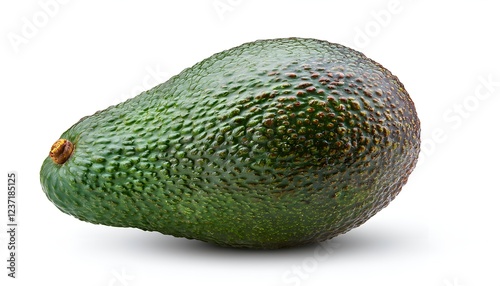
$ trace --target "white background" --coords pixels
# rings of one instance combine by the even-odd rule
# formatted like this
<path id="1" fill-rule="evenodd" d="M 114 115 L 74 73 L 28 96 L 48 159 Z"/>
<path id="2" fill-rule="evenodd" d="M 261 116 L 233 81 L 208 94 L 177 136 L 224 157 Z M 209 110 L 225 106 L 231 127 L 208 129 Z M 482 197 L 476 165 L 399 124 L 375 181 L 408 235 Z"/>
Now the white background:
<path id="1" fill-rule="evenodd" d="M 18 279 L 7 278 L 7 232 L 0 232 L 0 284 L 9 285 L 297 285 L 432 285 L 445 286 L 500 285 L 499 177 L 500 109 L 499 7 L 492 1 L 415 1 L 263 1 L 233 0 L 179 1 L 71 1 L 42 0 L 38 1 L 2 1 L 0 7 L 1 179 L 0 221 L 7 222 L 6 199 L 7 171 L 18 171 Z M 400 78 L 415 102 L 422 124 L 422 151 L 419 164 L 401 193 L 390 205 L 361 227 L 321 245 L 275 251 L 254 251 L 219 248 L 202 243 L 133 229 L 119 229 L 82 222 L 62 213 L 48 201 L 40 187 L 38 171 L 52 144 L 62 132 L 82 117 L 126 99 L 163 81 L 216 52 L 258 39 L 290 36 L 310 37 L 336 42 L 357 49 L 385 66 Z"/>

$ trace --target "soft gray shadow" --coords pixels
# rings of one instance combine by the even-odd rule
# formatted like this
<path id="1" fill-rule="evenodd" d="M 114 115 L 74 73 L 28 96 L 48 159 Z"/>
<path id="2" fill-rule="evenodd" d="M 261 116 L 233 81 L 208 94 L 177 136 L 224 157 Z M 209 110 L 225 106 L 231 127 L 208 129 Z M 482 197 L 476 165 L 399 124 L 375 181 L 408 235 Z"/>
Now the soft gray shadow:
<path id="1" fill-rule="evenodd" d="M 161 253 L 168 257 L 177 256 L 185 258 L 192 257 L 215 257 L 219 260 L 250 259 L 274 259 L 301 258 L 313 255 L 315 253 L 328 253 L 333 257 L 338 256 L 381 253 L 408 252 L 419 251 L 428 246 L 427 232 L 421 230 L 405 229 L 387 226 L 383 228 L 359 228 L 324 242 L 305 245 L 296 247 L 268 250 L 261 250 L 223 247 L 216 245 L 195 240 L 191 240 L 164 235 L 157 233 L 138 231 L 131 236 L 121 235 L 119 245 L 114 244 L 113 248 L 118 247 L 128 249 L 134 248 L 140 252 Z M 106 241 L 113 244 L 112 239 Z"/>
<path id="2" fill-rule="evenodd" d="M 161 251 L 170 254 L 168 255 L 197 256 L 216 256 L 220 259 L 246 258 L 250 259 L 260 257 L 284 257 L 308 255 L 316 246 L 316 244 L 311 244 L 288 248 L 274 249 L 258 249 L 236 248 L 224 247 L 210 243 L 199 241 L 160 235 L 155 235 L 155 237 L 150 239 L 148 243 L 149 247 L 157 251 Z"/>

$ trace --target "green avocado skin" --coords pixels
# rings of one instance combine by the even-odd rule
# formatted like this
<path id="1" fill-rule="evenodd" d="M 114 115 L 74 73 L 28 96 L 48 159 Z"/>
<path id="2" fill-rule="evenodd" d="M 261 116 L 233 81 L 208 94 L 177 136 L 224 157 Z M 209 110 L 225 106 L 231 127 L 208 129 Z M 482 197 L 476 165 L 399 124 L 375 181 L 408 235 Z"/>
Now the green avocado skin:
<path id="1" fill-rule="evenodd" d="M 400 81 L 385 68 L 356 51 L 340 45 L 314 39 L 286 38 L 251 42 L 216 54 L 184 70 L 167 81 L 124 102 L 83 118 L 60 136 L 74 143 L 74 152 L 64 164 L 56 164 L 48 156 L 43 163 L 40 173 L 41 185 L 46 195 L 61 211 L 84 221 L 118 227 L 130 227 L 214 243 L 223 246 L 270 249 L 295 246 L 327 240 L 362 224 L 391 202 L 400 191 L 416 164 L 420 147 L 420 123 L 413 103 Z"/>

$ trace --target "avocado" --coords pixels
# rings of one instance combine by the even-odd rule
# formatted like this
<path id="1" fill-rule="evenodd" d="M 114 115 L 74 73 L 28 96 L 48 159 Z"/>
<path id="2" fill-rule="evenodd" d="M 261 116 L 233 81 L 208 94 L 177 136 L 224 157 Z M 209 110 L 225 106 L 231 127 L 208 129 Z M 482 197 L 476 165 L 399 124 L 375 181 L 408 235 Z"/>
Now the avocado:
<path id="1" fill-rule="evenodd" d="M 362 224 L 390 203 L 401 190 L 416 164 L 420 148 L 420 123 L 413 103 L 403 85 L 390 71 L 361 53 L 344 46 L 314 39 L 285 38 L 254 41 L 216 54 L 184 70 L 167 81 L 126 101 L 83 118 L 63 133 L 53 145 L 41 168 L 40 181 L 46 196 L 63 212 L 90 223 L 121 227 L 130 227 L 232 247 L 269 249 L 295 246 L 327 240 Z"/>

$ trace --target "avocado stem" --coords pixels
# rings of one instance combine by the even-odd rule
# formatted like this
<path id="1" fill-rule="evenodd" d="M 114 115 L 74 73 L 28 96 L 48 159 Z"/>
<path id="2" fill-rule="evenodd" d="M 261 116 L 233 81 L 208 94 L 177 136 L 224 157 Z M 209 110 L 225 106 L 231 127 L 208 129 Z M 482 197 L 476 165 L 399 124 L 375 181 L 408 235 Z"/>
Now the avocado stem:
<path id="1" fill-rule="evenodd" d="M 68 140 L 66 139 L 58 139 L 52 146 L 49 155 L 54 162 L 61 165 L 67 161 L 73 152 L 74 148 L 74 144 Z"/>

